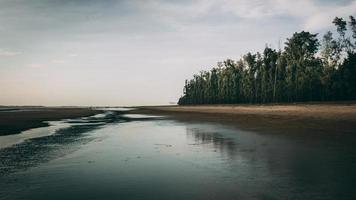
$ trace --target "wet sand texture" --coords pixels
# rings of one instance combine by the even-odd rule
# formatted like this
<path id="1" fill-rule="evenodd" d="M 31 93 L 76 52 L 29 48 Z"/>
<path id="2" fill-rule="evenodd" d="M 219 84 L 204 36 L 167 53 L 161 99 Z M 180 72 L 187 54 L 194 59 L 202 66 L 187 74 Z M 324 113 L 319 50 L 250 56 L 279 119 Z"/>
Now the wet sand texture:
<path id="1" fill-rule="evenodd" d="M 15 109 L 11 109 L 3 110 L 5 109 L 0 110 L 0 136 L 3 135 L 15 134 L 28 129 L 46 126 L 49 125 L 44 121 L 51 121 L 65 119 L 70 118 L 74 118 L 90 116 L 101 112 L 102 111 L 95 110 L 88 108 L 67 108 L 35 107 L 18 107 Z"/>
<path id="2" fill-rule="evenodd" d="M 301 104 L 279 105 L 213 105 L 191 106 L 162 106 L 140 107 L 136 110 L 130 112 L 135 113 L 159 115 L 165 115 L 186 121 L 215 121 L 219 123 L 228 123 L 245 129 L 269 131 L 285 131 L 297 133 L 301 131 L 332 132 L 356 132 L 356 103 L 350 103 L 318 104 Z"/>

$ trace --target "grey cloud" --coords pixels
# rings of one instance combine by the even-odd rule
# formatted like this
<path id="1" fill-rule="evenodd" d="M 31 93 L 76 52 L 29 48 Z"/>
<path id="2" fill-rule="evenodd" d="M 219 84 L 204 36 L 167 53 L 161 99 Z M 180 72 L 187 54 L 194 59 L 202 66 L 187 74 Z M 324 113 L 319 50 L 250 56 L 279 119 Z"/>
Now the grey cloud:
<path id="1" fill-rule="evenodd" d="M 98 104 L 107 99 L 120 99 L 123 95 L 127 101 L 116 103 L 128 104 L 141 101 L 142 95 L 147 93 L 147 88 L 157 88 L 163 93 L 151 99 L 157 103 L 165 103 L 181 95 L 181 89 L 184 83 L 183 79 L 189 78 L 192 74 L 215 65 L 217 61 L 227 58 L 237 59 L 248 51 L 256 51 L 262 49 L 266 43 L 277 45 L 279 39 L 283 40 L 294 32 L 306 28 L 305 24 L 319 28 L 321 24 L 330 24 L 329 15 L 353 12 L 352 2 L 318 4 L 316 0 L 191 0 L 127 0 L 123 1 L 107 0 L 0 0 L 0 48 L 3 56 L 0 60 L 0 80 L 4 80 L 0 87 L 0 92 L 7 85 L 13 85 L 19 93 L 53 84 L 58 87 L 58 92 L 63 94 L 63 98 L 71 99 L 70 95 L 82 96 L 83 104 L 93 94 L 92 90 L 99 91 L 105 88 L 116 92 L 95 94 Z M 41 92 L 46 98 L 39 96 L 33 97 L 39 99 L 47 99 L 52 102 L 59 102 L 50 96 L 51 90 L 44 88 Z M 87 91 L 88 93 L 67 92 L 75 84 L 78 91 Z M 15 85 L 19 82 L 25 83 L 26 87 Z M 130 87 L 119 87 L 122 85 L 130 85 Z M 24 53 L 15 56 L 16 52 Z M 134 89 L 137 95 L 131 93 Z"/>
<path id="2" fill-rule="evenodd" d="M 1 49 L 0 50 L 0 56 L 11 57 L 12 56 L 16 56 L 21 54 L 21 52 L 12 51 Z"/>

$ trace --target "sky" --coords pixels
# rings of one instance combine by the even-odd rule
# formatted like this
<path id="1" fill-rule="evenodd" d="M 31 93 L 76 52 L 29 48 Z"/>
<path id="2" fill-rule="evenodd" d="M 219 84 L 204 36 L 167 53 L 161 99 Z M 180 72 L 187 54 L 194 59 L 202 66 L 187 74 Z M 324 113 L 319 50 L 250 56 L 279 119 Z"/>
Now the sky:
<path id="1" fill-rule="evenodd" d="M 0 105 L 36 105 L 59 106 L 103 106 L 158 105 L 175 103 L 181 95 L 185 79 L 190 79 L 195 73 L 212 68 L 218 62 L 229 58 L 238 60 L 244 53 L 260 51 L 267 45 L 276 48 L 295 32 L 303 30 L 321 34 L 334 29 L 331 22 L 335 16 L 345 17 L 356 14 L 356 0 L 193 0 L 42 0 L 0 0 Z"/>

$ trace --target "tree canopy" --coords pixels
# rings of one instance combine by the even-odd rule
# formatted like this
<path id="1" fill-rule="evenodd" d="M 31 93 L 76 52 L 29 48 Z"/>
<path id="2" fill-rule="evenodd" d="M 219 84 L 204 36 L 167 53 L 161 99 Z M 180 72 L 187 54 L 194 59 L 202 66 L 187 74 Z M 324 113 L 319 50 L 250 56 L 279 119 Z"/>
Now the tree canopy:
<path id="1" fill-rule="evenodd" d="M 333 20 L 338 36 L 334 37 L 332 32 L 327 32 L 319 42 L 317 34 L 303 31 L 294 33 L 291 38 L 287 39 L 284 49 L 273 49 L 267 46 L 262 53 L 248 53 L 240 59 L 236 61 L 229 59 L 223 62 L 219 62 L 217 67 L 213 67 L 210 71 L 202 71 L 194 76 L 192 80 L 186 80 L 183 91 L 183 95 L 179 100 L 178 104 L 182 105 L 189 104 L 246 103 L 263 103 L 286 102 L 319 101 L 356 100 L 356 21 L 354 17 L 350 15 L 348 23 L 342 18 L 337 17 Z"/>

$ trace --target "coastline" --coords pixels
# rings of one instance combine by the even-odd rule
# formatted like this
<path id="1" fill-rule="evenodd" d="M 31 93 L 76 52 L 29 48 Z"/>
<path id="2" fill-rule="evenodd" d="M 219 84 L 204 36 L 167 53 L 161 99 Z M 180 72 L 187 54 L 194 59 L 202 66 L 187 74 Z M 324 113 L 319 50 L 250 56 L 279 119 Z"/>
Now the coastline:
<path id="1" fill-rule="evenodd" d="M 206 121 L 232 125 L 242 129 L 264 132 L 280 132 L 297 133 L 304 132 L 337 133 L 341 132 L 350 133 L 356 133 L 356 102 L 346 102 L 336 103 L 333 102 L 329 103 L 313 103 L 291 104 L 245 105 L 241 104 L 229 105 L 205 105 L 183 106 L 148 106 L 138 107 L 130 113 L 158 115 L 162 115 L 179 120 L 186 121 Z"/>
<path id="2" fill-rule="evenodd" d="M 45 127 L 49 125 L 46 121 L 53 121 L 72 118 L 86 117 L 94 115 L 103 112 L 86 107 L 28 107 L 24 107 L 9 107 L 5 109 L 0 110 L 0 136 L 7 135 L 17 134 L 23 131 L 34 128 Z"/>

